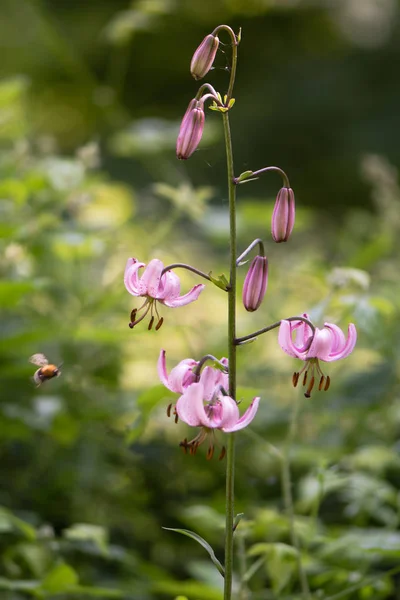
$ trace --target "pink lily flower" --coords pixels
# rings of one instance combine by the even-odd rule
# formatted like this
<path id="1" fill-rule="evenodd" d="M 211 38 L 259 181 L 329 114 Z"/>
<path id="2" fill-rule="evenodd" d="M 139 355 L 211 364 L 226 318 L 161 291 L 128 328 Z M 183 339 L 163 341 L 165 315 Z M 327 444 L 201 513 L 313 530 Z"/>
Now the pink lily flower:
<path id="1" fill-rule="evenodd" d="M 278 340 L 281 347 L 288 355 L 298 358 L 306 362 L 304 366 L 299 372 L 295 372 L 293 376 L 293 386 L 297 386 L 300 375 L 304 373 L 303 386 L 307 386 L 305 396 L 310 397 L 315 381 L 315 374 L 321 378 L 317 389 L 327 391 L 330 385 L 330 377 L 323 374 L 318 361 L 329 362 L 339 360 L 348 356 L 353 350 L 356 344 L 357 336 L 355 325 L 350 323 L 348 327 L 347 339 L 339 327 L 330 323 L 325 323 L 323 329 L 315 328 L 314 335 L 310 326 L 302 321 L 290 321 L 282 320 L 280 326 Z M 303 317 L 309 319 L 308 315 L 304 312 Z M 292 334 L 297 335 L 294 342 Z"/>
<path id="2" fill-rule="evenodd" d="M 151 260 L 147 265 L 134 258 L 129 258 L 126 265 L 124 277 L 125 286 L 129 293 L 135 296 L 140 296 L 145 298 L 144 303 L 137 309 L 133 309 L 129 326 L 132 328 L 138 323 L 143 320 L 150 311 L 150 320 L 148 330 L 152 329 L 156 314 L 158 321 L 155 329 L 158 330 L 161 326 L 163 322 L 163 317 L 160 317 L 157 307 L 157 302 L 173 308 L 186 305 L 196 300 L 205 286 L 202 284 L 195 285 L 187 294 L 180 296 L 180 281 L 178 276 L 172 271 L 168 271 L 161 276 L 164 267 L 163 263 L 157 259 Z M 143 274 L 139 277 L 139 269 L 144 268 Z M 143 314 L 137 319 L 137 314 L 143 310 Z"/>
<path id="3" fill-rule="evenodd" d="M 240 418 L 238 406 L 234 399 L 223 394 L 221 390 L 214 389 L 214 393 L 211 400 L 209 394 L 210 390 L 201 379 L 199 382 L 191 384 L 177 401 L 176 410 L 178 417 L 188 425 L 202 428 L 199 434 L 192 441 L 183 440 L 180 444 L 187 453 L 188 448 L 191 455 L 195 454 L 199 446 L 208 436 L 212 437 L 207 454 L 207 459 L 211 459 L 214 453 L 213 433 L 216 428 L 226 433 L 235 432 L 249 425 L 254 418 L 258 409 L 260 397 L 256 397 L 244 414 Z M 225 454 L 224 446 L 219 458 L 223 458 Z M 205 378 L 210 377 L 206 374 Z"/>
<path id="4" fill-rule="evenodd" d="M 202 381 L 205 388 L 205 397 L 210 401 L 216 388 L 222 388 L 227 389 L 228 385 L 228 374 L 223 372 L 218 369 L 208 366 L 204 368 L 201 374 L 195 374 L 195 368 L 199 365 L 199 361 L 189 358 L 183 360 L 174 367 L 168 376 L 166 365 L 166 357 L 165 350 L 161 349 L 159 357 L 157 367 L 159 377 L 164 386 L 170 390 L 177 393 L 183 394 L 188 387 L 195 382 Z M 226 358 L 222 358 L 220 362 L 227 367 L 229 362 Z"/>

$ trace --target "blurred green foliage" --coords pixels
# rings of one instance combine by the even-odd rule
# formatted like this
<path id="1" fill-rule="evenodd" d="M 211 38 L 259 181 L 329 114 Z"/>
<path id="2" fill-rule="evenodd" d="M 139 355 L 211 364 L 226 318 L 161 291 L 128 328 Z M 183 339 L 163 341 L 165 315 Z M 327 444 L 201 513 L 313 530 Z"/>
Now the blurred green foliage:
<path id="1" fill-rule="evenodd" d="M 224 463 L 181 454 L 178 447 L 188 428 L 167 419 L 165 409 L 175 397 L 159 384 L 155 364 L 161 347 L 166 349 L 169 369 L 186 356 L 226 355 L 225 294 L 209 285 L 196 303 L 176 311 L 163 309 L 165 323 L 159 332 L 128 328 L 129 314 L 135 304 L 121 282 L 126 259 L 133 255 L 146 262 L 156 255 L 167 264 L 184 260 L 217 277 L 228 270 L 225 170 L 218 114 L 207 114 L 206 134 L 199 150 L 188 163 L 178 165 L 173 154 L 178 123 L 196 86 L 189 78 L 188 65 L 197 43 L 221 21 L 243 30 L 235 106 L 231 114 L 237 171 L 258 168 L 271 161 L 287 170 L 298 199 L 295 232 L 288 245 L 267 243 L 270 271 L 267 303 L 254 315 L 239 309 L 238 325 L 241 335 L 284 317 L 308 311 L 316 321 L 355 322 L 360 336 L 355 353 L 341 364 L 329 365 L 332 388 L 305 401 L 289 382 L 296 363 L 281 353 L 274 332 L 239 350 L 239 392 L 245 406 L 256 393 L 263 401 L 251 431 L 238 437 L 236 511 L 245 513 L 237 528 L 237 599 L 298 600 L 297 552 L 290 543 L 290 524 L 282 502 L 280 464 L 270 447 L 284 448 L 292 407 L 301 402 L 299 422 L 290 455 L 296 516 L 294 526 L 301 543 L 301 556 L 314 599 L 394 600 L 398 598 L 400 545 L 399 522 L 400 340 L 398 259 L 400 247 L 398 113 L 399 4 L 393 0 L 334 3 L 274 0 L 224 0 L 187 3 L 180 0 L 49 2 L 38 0 L 2 0 L 0 34 L 3 51 L 0 69 L 0 301 L 2 309 L 0 359 L 0 452 L 2 483 L 0 490 L 0 596 L 6 600 L 92 598 L 220 600 L 223 581 L 201 544 L 161 528 L 192 529 L 209 542 L 222 562 L 224 517 Z M 267 238 L 277 181 L 272 178 L 240 186 L 238 211 L 240 251 L 255 237 Z M 35 369 L 28 357 L 42 351 L 62 369 L 62 376 L 36 389 L 31 380 Z M 209 80 L 224 92 L 230 47 L 224 46 Z M 188 289 L 197 278 L 182 271 L 183 288 Z"/>

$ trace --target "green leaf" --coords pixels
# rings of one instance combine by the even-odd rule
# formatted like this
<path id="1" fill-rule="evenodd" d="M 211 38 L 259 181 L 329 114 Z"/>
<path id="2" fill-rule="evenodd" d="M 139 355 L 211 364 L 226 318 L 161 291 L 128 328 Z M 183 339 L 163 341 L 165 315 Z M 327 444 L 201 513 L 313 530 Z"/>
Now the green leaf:
<path id="1" fill-rule="evenodd" d="M 66 539 L 74 541 L 89 541 L 95 544 L 103 554 L 108 554 L 108 534 L 105 528 L 97 525 L 82 523 L 76 523 L 69 528 L 64 530 L 63 533 Z"/>
<path id="2" fill-rule="evenodd" d="M 5 508 L 0 506 L 0 532 L 12 531 L 16 529 L 25 536 L 28 540 L 33 541 L 36 539 L 36 532 L 34 528 L 29 524 L 12 514 L 12 512 Z"/>
<path id="3" fill-rule="evenodd" d="M 67 591 L 78 583 L 78 576 L 73 568 L 66 564 L 59 564 L 53 569 L 48 574 L 43 581 L 41 587 L 42 590 L 47 592 L 56 593 Z"/>
<path id="4" fill-rule="evenodd" d="M 260 555 L 265 555 L 266 559 L 266 565 L 274 593 L 279 594 L 289 583 L 296 571 L 297 567 L 297 552 L 295 548 L 283 543 L 257 543 L 249 551 L 250 556 Z"/>
<path id="5" fill-rule="evenodd" d="M 213 563 L 224 578 L 224 568 L 219 561 L 215 555 L 214 551 L 210 545 L 202 537 L 195 533 L 189 530 L 185 529 L 180 529 L 163 527 L 164 530 L 173 531 L 189 537 L 193 539 L 199 543 L 202 547 L 206 549 Z"/>
<path id="6" fill-rule="evenodd" d="M 227 291 L 229 288 L 229 283 L 225 275 L 223 274 L 220 275 L 216 278 L 215 278 L 211 276 L 211 272 L 208 273 L 208 274 L 212 283 L 222 290 Z"/>
<path id="7" fill-rule="evenodd" d="M 253 176 L 253 171 L 249 170 L 246 171 L 240 174 L 238 178 L 236 178 L 236 182 L 239 183 L 240 183 L 248 179 Z"/>

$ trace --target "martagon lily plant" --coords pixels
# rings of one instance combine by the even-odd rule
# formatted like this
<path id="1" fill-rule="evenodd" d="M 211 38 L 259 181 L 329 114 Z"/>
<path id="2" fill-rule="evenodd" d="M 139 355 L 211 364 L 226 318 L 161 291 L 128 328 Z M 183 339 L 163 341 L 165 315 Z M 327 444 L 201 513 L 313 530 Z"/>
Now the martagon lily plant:
<path id="1" fill-rule="evenodd" d="M 152 259 L 147 265 L 134 257 L 127 260 L 124 278 L 125 287 L 130 294 L 143 299 L 141 304 L 132 310 L 129 323 L 131 330 L 147 318 L 147 329 L 159 330 L 164 321 L 164 314 L 159 313 L 160 304 L 167 308 L 179 308 L 197 300 L 206 284 L 200 283 L 181 296 L 179 277 L 174 270 L 184 268 L 215 285 L 227 295 L 228 311 L 227 336 L 227 358 L 218 359 L 210 353 L 198 359 L 185 358 L 168 373 L 165 350 L 161 349 L 158 361 L 159 378 L 166 388 L 177 394 L 176 402 L 167 406 L 167 414 L 177 422 L 180 420 L 196 430 L 194 435 L 179 442 L 185 453 L 195 455 L 200 445 L 205 443 L 207 459 L 213 459 L 216 447 L 218 458 L 226 460 L 226 503 L 225 552 L 223 564 L 218 560 L 210 545 L 196 533 L 185 530 L 173 530 L 191 536 L 205 548 L 224 579 L 224 600 L 232 600 L 234 536 L 240 517 L 234 515 L 234 484 L 235 434 L 249 425 L 255 418 L 261 399 L 255 396 L 247 410 L 240 409 L 236 391 L 237 379 L 236 356 L 238 347 L 270 331 L 279 328 L 278 342 L 285 353 L 305 364 L 293 373 L 292 382 L 295 387 L 301 379 L 307 399 L 314 390 L 327 391 L 330 386 L 330 377 L 323 371 L 320 363 L 335 361 L 346 357 L 353 351 L 357 336 L 355 325 L 349 323 L 347 337 L 336 324 L 325 323 L 321 330 L 311 322 L 308 314 L 286 317 L 259 330 L 241 337 L 236 332 L 237 294 L 237 269 L 247 264 L 249 256 L 256 247 L 257 253 L 250 263 L 242 291 L 242 302 L 247 311 L 254 312 L 262 306 L 268 283 L 268 263 L 262 239 L 255 239 L 238 257 L 236 233 L 236 191 L 238 186 L 269 172 L 276 172 L 282 178 L 282 188 L 278 190 L 271 224 L 272 240 L 277 243 L 288 242 L 295 224 L 295 197 L 286 173 L 277 166 L 268 166 L 254 171 L 248 170 L 235 177 L 229 114 L 234 105 L 233 91 L 236 77 L 237 57 L 241 36 L 225 25 L 220 25 L 203 40 L 193 55 L 190 70 L 196 80 L 202 79 L 212 68 L 218 51 L 220 34 L 229 35 L 231 50 L 230 77 L 226 94 L 222 95 L 207 83 L 201 85 L 195 97 L 190 101 L 182 121 L 177 139 L 176 152 L 178 159 L 185 160 L 192 156 L 200 144 L 205 124 L 205 106 L 221 115 L 224 130 L 229 202 L 230 244 L 229 279 L 221 276 L 217 279 L 195 267 L 184 263 L 176 263 L 165 266 L 160 259 Z M 283 473 L 285 505 L 290 514 L 292 507 L 289 476 L 286 463 Z M 298 568 L 303 598 L 311 599 L 306 574 L 298 557 Z M 292 544 L 299 550 L 292 518 L 291 534 Z"/>

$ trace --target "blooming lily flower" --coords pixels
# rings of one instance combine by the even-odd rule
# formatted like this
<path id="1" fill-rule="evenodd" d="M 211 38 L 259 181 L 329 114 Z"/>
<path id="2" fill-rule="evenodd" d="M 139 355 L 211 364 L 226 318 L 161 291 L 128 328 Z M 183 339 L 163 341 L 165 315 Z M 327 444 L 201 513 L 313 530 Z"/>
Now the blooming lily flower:
<path id="1" fill-rule="evenodd" d="M 211 400 L 209 396 L 209 391 L 201 380 L 200 381 L 189 386 L 178 400 L 176 406 L 176 411 L 179 418 L 190 426 L 202 428 L 199 434 L 191 441 L 183 440 L 180 444 L 184 449 L 186 453 L 188 449 L 191 454 L 195 454 L 199 446 L 208 436 L 212 435 L 207 454 L 207 459 L 211 459 L 214 453 L 213 433 L 215 429 L 219 429 L 226 433 L 235 432 L 249 425 L 257 412 L 260 398 L 256 397 L 244 414 L 240 417 L 237 403 L 230 397 L 215 389 Z M 222 459 L 226 453 L 224 447 L 219 458 Z"/>
<path id="2" fill-rule="evenodd" d="M 303 386 L 307 385 L 305 396 L 310 397 L 315 381 L 315 374 L 321 378 L 317 389 L 327 391 L 330 385 L 330 377 L 323 374 L 318 361 L 331 362 L 347 357 L 353 350 L 356 344 L 357 336 L 355 325 L 350 323 L 348 327 L 347 339 L 339 327 L 330 323 L 325 323 L 323 329 L 316 328 L 314 333 L 309 325 L 303 321 L 290 321 L 282 320 L 280 326 L 278 340 L 281 347 L 288 355 L 298 358 L 306 362 L 304 366 L 299 372 L 295 372 L 293 376 L 293 384 L 296 388 L 300 376 L 304 373 Z M 304 312 L 303 317 L 309 319 L 308 315 Z M 293 332 L 297 337 L 293 341 Z"/>
<path id="3" fill-rule="evenodd" d="M 135 296 L 140 296 L 145 298 L 144 303 L 137 309 L 133 309 L 131 316 L 130 328 L 132 328 L 138 323 L 143 320 L 150 311 L 150 320 L 148 330 L 152 329 L 156 314 L 158 321 L 155 328 L 157 331 L 161 326 L 163 322 L 163 317 L 160 317 L 157 307 L 157 302 L 165 305 L 169 307 L 178 307 L 186 305 L 196 300 L 205 286 L 202 283 L 195 286 L 186 294 L 180 297 L 180 281 L 178 276 L 172 271 L 168 271 L 161 276 L 164 267 L 163 263 L 157 259 L 151 260 L 147 265 L 134 258 L 129 258 L 126 265 L 124 277 L 125 286 L 129 293 Z M 144 268 L 143 274 L 139 277 L 139 269 Z M 139 318 L 136 318 L 139 312 L 144 312 Z"/>
<path id="4" fill-rule="evenodd" d="M 193 383 L 201 381 L 205 388 L 205 397 L 211 400 L 215 389 L 225 388 L 226 390 L 228 386 L 228 374 L 218 369 L 209 366 L 205 367 L 201 374 L 196 374 L 195 370 L 200 362 L 190 358 L 182 360 L 177 366 L 172 369 L 169 376 L 166 369 L 166 359 L 165 350 L 161 349 L 157 366 L 159 378 L 165 387 L 174 392 L 182 394 Z M 222 358 L 220 362 L 228 368 L 228 359 Z"/>

